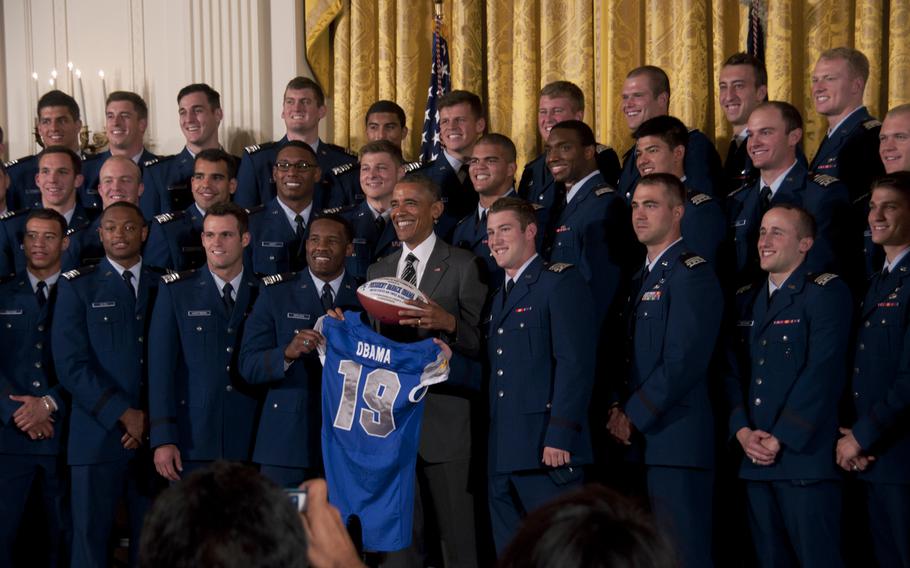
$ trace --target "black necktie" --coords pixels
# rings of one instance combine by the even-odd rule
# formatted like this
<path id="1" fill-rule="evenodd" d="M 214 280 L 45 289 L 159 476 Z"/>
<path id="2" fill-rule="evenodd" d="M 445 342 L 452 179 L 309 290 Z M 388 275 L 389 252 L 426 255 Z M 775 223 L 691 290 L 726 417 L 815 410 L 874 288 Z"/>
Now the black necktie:
<path id="1" fill-rule="evenodd" d="M 322 290 L 321 299 L 322 304 L 325 311 L 332 309 L 334 307 L 333 290 L 329 283 L 325 283 Z"/>
<path id="2" fill-rule="evenodd" d="M 479 229 L 484 228 L 486 227 L 487 217 L 487 210 L 483 210 L 480 215 L 478 221 L 478 227 Z"/>
<path id="3" fill-rule="evenodd" d="M 132 280 L 134 276 L 130 270 L 126 270 L 122 273 L 122 277 L 126 284 L 133 298 L 136 298 L 136 290 Z"/>
<path id="4" fill-rule="evenodd" d="M 379 215 L 374 222 L 377 232 L 377 236 L 381 236 L 386 226 L 386 222 L 385 218 L 381 215 Z"/>
<path id="5" fill-rule="evenodd" d="M 229 315 L 232 313 L 235 305 L 235 301 L 232 296 L 233 288 L 230 282 L 226 282 L 222 289 L 222 299 Z"/>
<path id="6" fill-rule="evenodd" d="M 503 305 L 507 302 L 508 297 L 513 288 L 515 283 L 513 279 L 510 278 L 506 280 L 503 297 Z"/>
<path id="7" fill-rule="evenodd" d="M 409 253 L 406 259 L 406 264 L 401 277 L 405 281 L 415 286 L 417 285 L 417 276 L 414 264 L 418 259 L 413 253 Z"/>
<path id="8" fill-rule="evenodd" d="M 47 301 L 46 293 L 47 287 L 46 282 L 42 280 L 37 283 L 35 295 L 38 302 L 39 306 L 44 307 Z"/>
<path id="9" fill-rule="evenodd" d="M 764 215 L 770 207 L 772 195 L 771 188 L 768 186 L 763 186 L 760 191 L 759 199 L 760 201 L 760 206 L 762 215 Z"/>
<path id="10" fill-rule="evenodd" d="M 459 170 L 457 175 L 460 183 L 464 184 L 469 178 L 469 166 L 463 163 Z"/>

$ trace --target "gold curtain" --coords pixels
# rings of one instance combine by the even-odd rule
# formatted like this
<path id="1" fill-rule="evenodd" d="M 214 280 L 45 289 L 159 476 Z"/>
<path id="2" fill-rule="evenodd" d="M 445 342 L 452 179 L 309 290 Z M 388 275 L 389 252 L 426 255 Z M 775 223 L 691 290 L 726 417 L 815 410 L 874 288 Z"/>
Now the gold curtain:
<path id="1" fill-rule="evenodd" d="M 510 136 L 518 146 L 520 163 L 532 158 L 540 151 L 536 125 L 537 94 L 542 85 L 560 78 L 578 83 L 586 97 L 585 119 L 603 143 L 612 145 L 620 155 L 632 144 L 620 107 L 620 92 L 625 74 L 633 67 L 647 63 L 661 66 L 671 78 L 670 112 L 725 146 L 730 132 L 717 101 L 716 80 L 724 58 L 745 48 L 748 9 L 740 0 L 447 0 L 444 5 L 444 35 L 449 44 L 453 86 L 479 93 L 488 106 L 488 129 Z M 865 103 L 879 117 L 892 106 L 910 101 L 910 0 L 764 0 L 768 7 L 765 25 L 770 97 L 793 102 L 802 112 L 807 125 L 805 145 L 811 156 L 826 128 L 811 102 L 810 72 L 821 50 L 844 44 L 861 49 L 871 60 L 871 73 Z M 335 143 L 357 149 L 364 141 L 364 114 L 371 103 L 381 97 L 397 101 L 407 112 L 410 134 L 404 149 L 407 156 L 417 156 L 430 71 L 433 0 L 342 0 L 331 27 L 331 52 L 307 53 L 314 70 L 331 68 Z M 308 18 L 310 3 L 334 4 L 327 0 L 307 0 Z"/>

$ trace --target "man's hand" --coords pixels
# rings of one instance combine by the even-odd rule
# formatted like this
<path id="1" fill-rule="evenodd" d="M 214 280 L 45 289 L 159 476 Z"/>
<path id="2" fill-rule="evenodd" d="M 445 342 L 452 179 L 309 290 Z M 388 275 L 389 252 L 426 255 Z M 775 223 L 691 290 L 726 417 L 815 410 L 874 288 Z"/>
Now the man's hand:
<path id="1" fill-rule="evenodd" d="M 156 470 L 161 476 L 170 481 L 178 481 L 180 478 L 180 474 L 183 470 L 181 456 L 180 452 L 177 446 L 173 444 L 166 444 L 156 448 L 154 452 L 154 462 Z"/>
<path id="2" fill-rule="evenodd" d="M 284 356 L 286 361 L 292 361 L 312 352 L 319 345 L 324 341 L 324 337 L 319 333 L 311 329 L 304 329 L 299 331 L 285 349 Z"/>
<path id="3" fill-rule="evenodd" d="M 363 567 L 338 510 L 327 501 L 327 487 L 324 479 L 312 479 L 301 484 L 299 488 L 307 490 L 307 499 L 306 510 L 300 514 L 307 540 L 307 555 L 310 565 L 322 568 L 337 568 Z"/>
<path id="4" fill-rule="evenodd" d="M 337 320 L 344 321 L 345 319 L 342 309 L 337 307 L 335 308 L 331 308 L 325 313 L 330 317 Z"/>
<path id="5" fill-rule="evenodd" d="M 29 429 L 25 430 L 25 432 L 31 440 L 43 440 L 52 438 L 54 435 L 54 428 L 53 428 L 52 419 L 37 424 Z"/>
<path id="6" fill-rule="evenodd" d="M 761 430 L 752 430 L 744 426 L 736 433 L 736 437 L 743 449 L 747 458 L 751 460 L 753 464 L 765 466 L 772 465 L 776 459 L 777 450 L 770 449 L 762 442 L 774 438 L 768 433 Z M 779 451 L 779 442 L 774 439 L 777 444 L 777 448 Z"/>
<path id="7" fill-rule="evenodd" d="M 571 462 L 571 456 L 570 452 L 556 448 L 551 447 L 544 447 L 543 451 L 542 462 L 549 467 L 559 467 L 567 465 Z"/>
<path id="8" fill-rule="evenodd" d="M 840 432 L 843 436 L 838 441 L 836 447 L 836 462 L 843 470 L 857 472 L 865 470 L 876 457 L 863 455 L 863 450 L 853 434 L 851 429 L 843 428 L 839 428 Z"/>
<path id="9" fill-rule="evenodd" d="M 418 300 L 409 300 L 405 302 L 415 308 L 409 309 L 399 310 L 398 315 L 402 318 L 399 322 L 400 325 L 407 325 L 416 327 L 422 329 L 442 331 L 449 334 L 454 334 L 456 331 L 456 318 L 444 309 L 434 300 L 430 299 L 428 304 Z"/>
<path id="10" fill-rule="evenodd" d="M 446 360 L 451 360 L 453 353 L 452 349 L 445 342 L 437 338 L 433 338 L 433 343 L 440 347 Z"/>
<path id="11" fill-rule="evenodd" d="M 126 432 L 120 440 L 125 449 L 134 449 L 140 446 L 145 439 L 147 432 L 147 417 L 145 412 L 139 409 L 127 408 L 119 419 Z"/>
<path id="12" fill-rule="evenodd" d="M 608 419 L 607 428 L 611 435 L 616 441 L 625 445 L 631 445 L 631 438 L 633 427 L 629 418 L 619 406 L 615 406 L 610 409 Z"/>
<path id="13" fill-rule="evenodd" d="M 21 403 L 21 406 L 14 412 L 13 417 L 15 425 L 24 432 L 31 430 L 37 425 L 48 421 L 53 422 L 52 413 L 47 407 L 41 397 L 37 397 L 26 395 L 10 395 L 9 398 L 14 401 Z"/>

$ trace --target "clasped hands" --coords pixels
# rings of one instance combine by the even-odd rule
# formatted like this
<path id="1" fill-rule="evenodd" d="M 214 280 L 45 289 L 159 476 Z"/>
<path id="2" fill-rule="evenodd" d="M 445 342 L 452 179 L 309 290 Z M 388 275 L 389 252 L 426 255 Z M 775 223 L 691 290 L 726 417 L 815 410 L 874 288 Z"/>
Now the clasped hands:
<path id="1" fill-rule="evenodd" d="M 31 440 L 40 440 L 52 438 L 54 434 L 54 419 L 50 410 L 41 397 L 26 395 L 9 395 L 11 400 L 21 403 L 21 406 L 13 413 L 13 420 L 17 428 L 27 434 Z"/>

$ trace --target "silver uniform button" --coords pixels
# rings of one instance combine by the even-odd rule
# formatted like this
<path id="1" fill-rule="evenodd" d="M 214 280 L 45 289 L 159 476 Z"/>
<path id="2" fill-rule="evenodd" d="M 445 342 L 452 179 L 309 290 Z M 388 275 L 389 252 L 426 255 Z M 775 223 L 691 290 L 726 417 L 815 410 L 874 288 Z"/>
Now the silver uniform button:
<path id="1" fill-rule="evenodd" d="M 504 392 L 503 390 L 499 390 L 498 393 L 498 397 L 500 398 L 504 397 Z"/>
<path id="2" fill-rule="evenodd" d="M 32 386 L 35 388 L 40 388 L 41 386 L 41 382 L 36 380 L 32 382 Z"/>
<path id="3" fill-rule="evenodd" d="M 233 390 L 233 389 L 232 385 L 227 385 L 225 389 L 228 392 L 232 392 Z"/>
<path id="4" fill-rule="evenodd" d="M 762 402 L 760 398 L 756 398 L 754 401 L 754 405 L 756 406 L 760 406 Z"/>
<path id="5" fill-rule="evenodd" d="M 503 375 L 503 371 L 504 370 L 500 369 L 498 370 L 497 371 L 497 376 L 501 376 Z"/>

